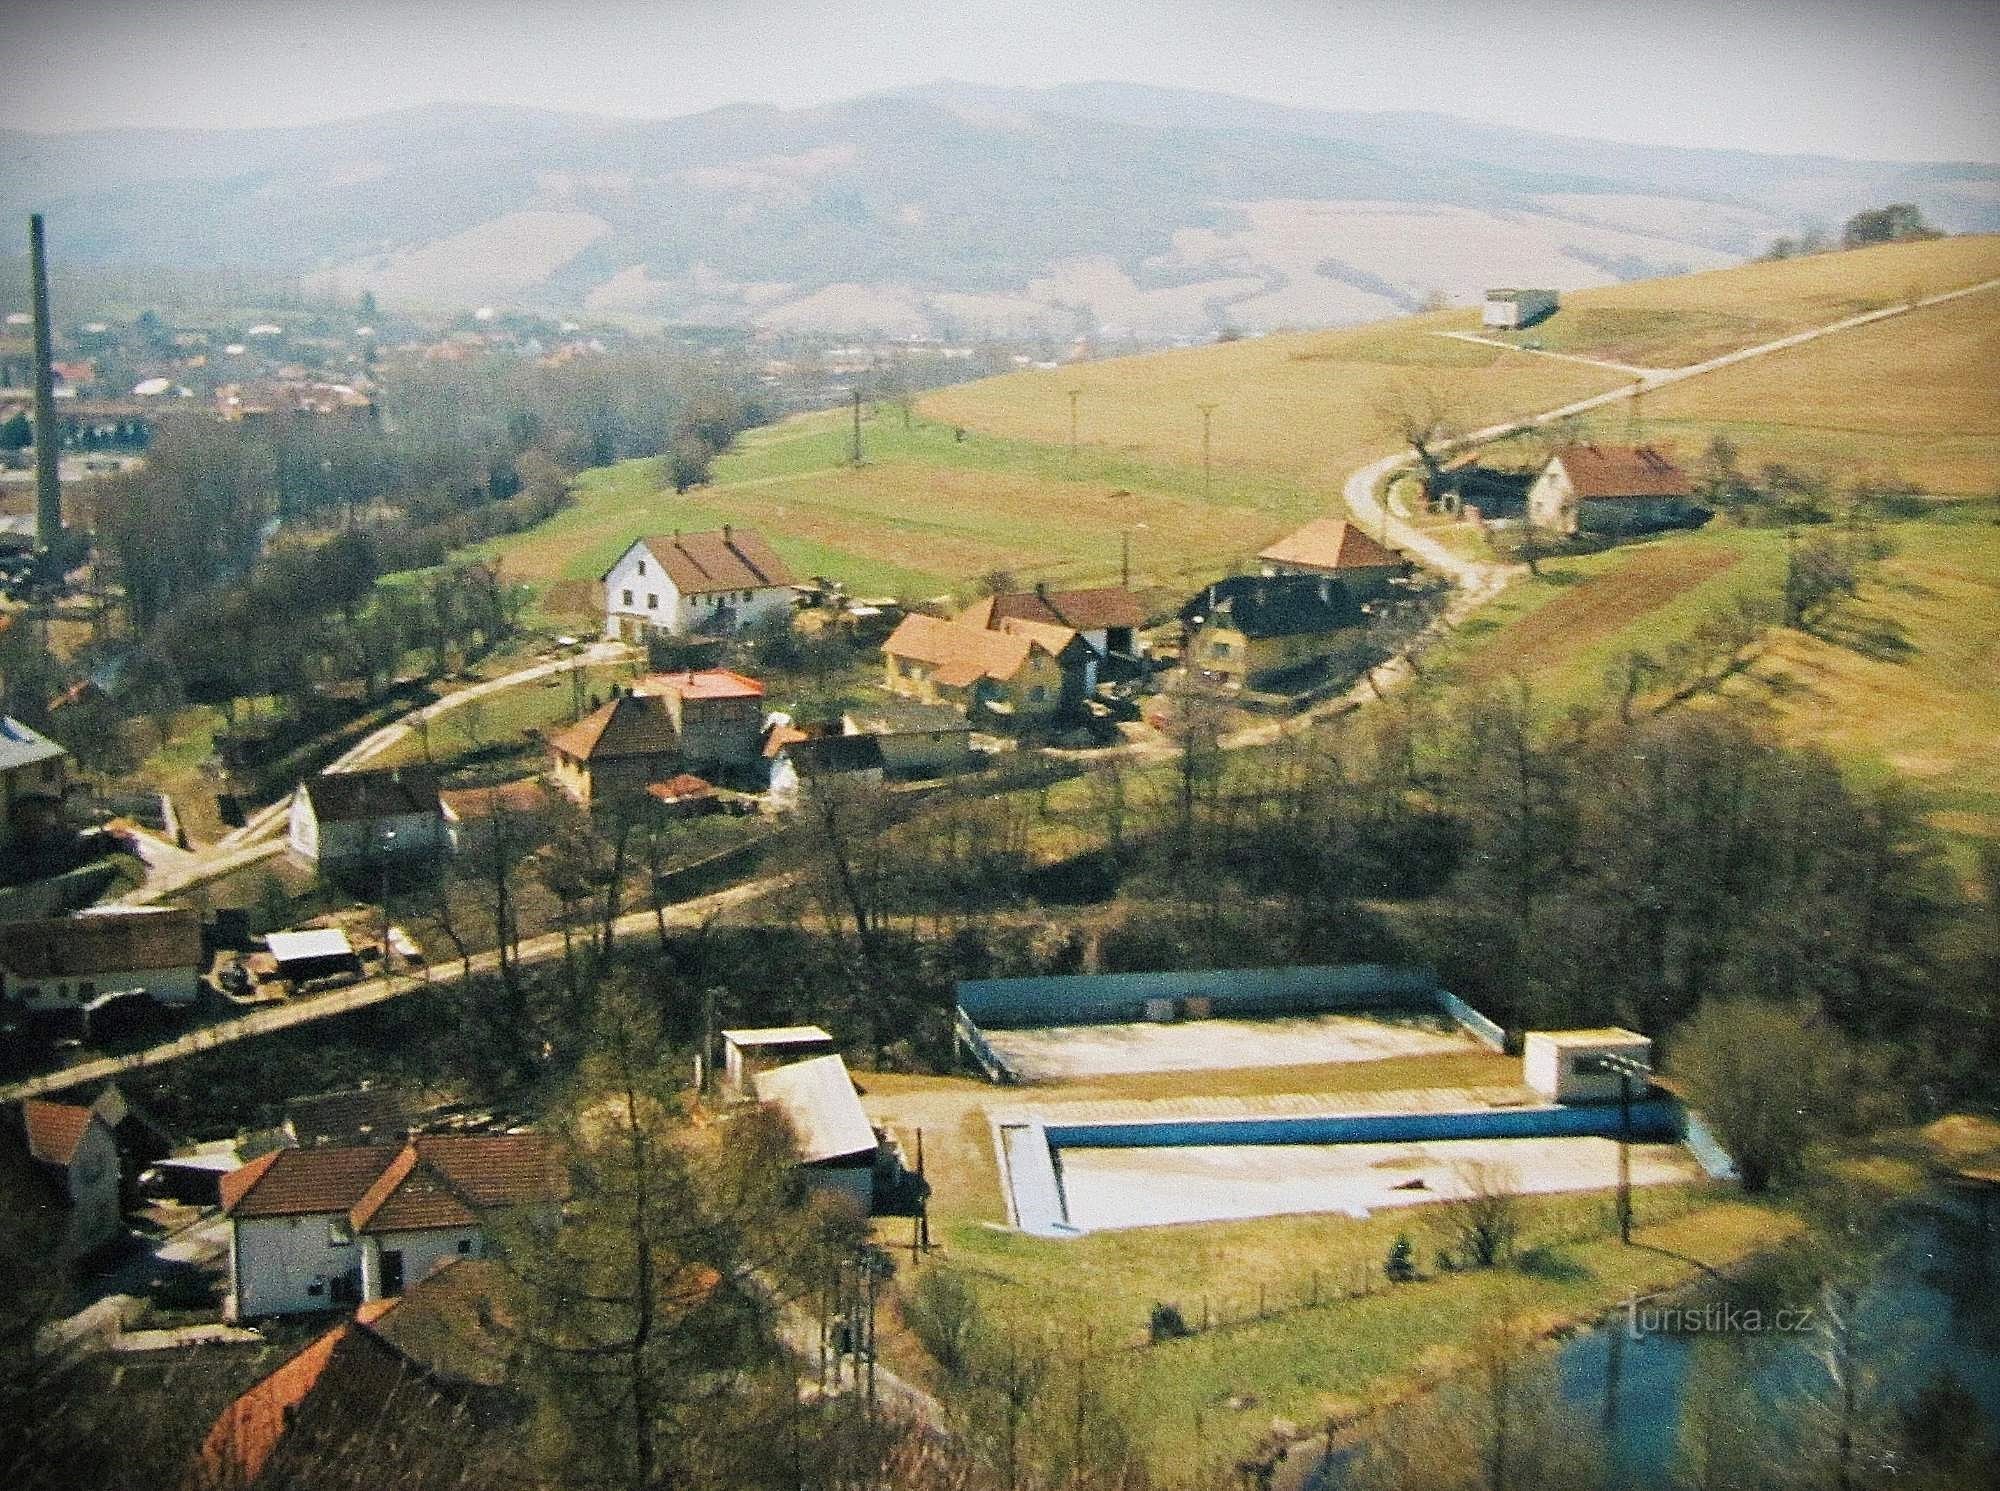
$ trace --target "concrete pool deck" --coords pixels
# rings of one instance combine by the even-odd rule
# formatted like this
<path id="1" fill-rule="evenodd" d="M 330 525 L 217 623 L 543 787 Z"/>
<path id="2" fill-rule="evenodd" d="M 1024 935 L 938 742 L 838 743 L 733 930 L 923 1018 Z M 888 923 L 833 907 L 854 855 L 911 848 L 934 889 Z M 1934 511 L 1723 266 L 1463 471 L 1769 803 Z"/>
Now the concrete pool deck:
<path id="1" fill-rule="evenodd" d="M 1491 1166 L 1509 1191 L 1526 1194 L 1609 1188 L 1617 1183 L 1618 1143 L 1598 1136 L 1310 1145 L 1245 1145 L 1062 1149 L 1058 1164 L 1069 1224 L 1080 1232 L 1321 1212 L 1365 1215 L 1376 1210 L 1454 1198 L 1468 1193 L 1466 1166 Z M 1634 1143 L 1631 1156 L 1633 1184 L 1650 1185 L 1699 1180 L 1703 1171 L 1683 1146 L 1666 1143 Z"/>
<path id="2" fill-rule="evenodd" d="M 1501 1166 L 1507 1189 L 1527 1193 L 1598 1189 L 1616 1184 L 1618 1108 L 1553 1105 L 1516 1083 L 1364 1092 L 1069 1101 L 1017 1106 L 987 1115 L 1011 1223 L 1039 1236 L 1074 1236 L 1097 1230 L 1317 1212 L 1356 1214 L 1465 1194 L 1467 1165 Z M 1671 1104 L 1655 1100 L 1634 1105 L 1633 1178 L 1645 1186 L 1701 1178 L 1703 1163 L 1673 1137 L 1679 1125 Z"/>
<path id="3" fill-rule="evenodd" d="M 984 1030 L 985 1040 L 1024 1083 L 1073 1081 L 1094 1076 L 1314 1065 L 1428 1055 L 1460 1054 L 1485 1049 L 1459 1026 L 1429 1013 L 1360 1012 L 1250 1018 L 1215 1017 L 1169 1023 L 1133 1022 Z"/>

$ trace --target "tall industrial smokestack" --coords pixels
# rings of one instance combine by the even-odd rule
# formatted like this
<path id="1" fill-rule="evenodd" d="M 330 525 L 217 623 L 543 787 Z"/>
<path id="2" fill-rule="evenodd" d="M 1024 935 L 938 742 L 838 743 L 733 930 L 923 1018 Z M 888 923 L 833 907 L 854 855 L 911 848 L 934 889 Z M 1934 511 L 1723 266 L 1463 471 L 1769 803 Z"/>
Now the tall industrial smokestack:
<path id="1" fill-rule="evenodd" d="M 55 422 L 53 353 L 43 221 L 39 213 L 30 217 L 30 235 L 34 353 L 33 433 L 36 458 L 37 544 L 47 550 L 58 547 L 63 534 L 63 523 L 58 463 L 59 443 Z"/>

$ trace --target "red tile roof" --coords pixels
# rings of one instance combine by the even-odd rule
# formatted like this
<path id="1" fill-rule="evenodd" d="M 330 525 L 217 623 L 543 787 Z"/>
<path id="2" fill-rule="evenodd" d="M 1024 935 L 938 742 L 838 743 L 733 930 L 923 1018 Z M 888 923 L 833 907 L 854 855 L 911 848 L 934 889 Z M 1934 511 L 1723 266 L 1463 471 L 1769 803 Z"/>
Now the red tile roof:
<path id="1" fill-rule="evenodd" d="M 664 802 L 672 803 L 680 800 L 713 796 L 716 790 L 713 785 L 696 775 L 681 773 L 663 782 L 649 784 L 646 790 L 648 794 Z"/>
<path id="2" fill-rule="evenodd" d="M 92 1108 L 31 1099 L 21 1104 L 30 1154 L 35 1160 L 66 1167 L 73 1159 L 76 1149 L 94 1116 Z"/>
<path id="3" fill-rule="evenodd" d="M 1136 595 L 1121 586 L 1061 591 L 1046 589 L 990 595 L 963 612 L 957 620 L 970 625 L 997 629 L 996 623 L 1009 619 L 1047 623 L 1079 631 L 1132 628 L 1144 625 L 1144 615 Z"/>
<path id="4" fill-rule="evenodd" d="M 276 1150 L 225 1176 L 220 1184 L 224 1212 L 236 1219 L 345 1212 L 358 1203 L 398 1154 L 392 1147 L 364 1146 Z"/>
<path id="5" fill-rule="evenodd" d="M 684 699 L 762 698 L 766 689 L 760 681 L 727 669 L 702 669 L 647 675 L 636 686 L 640 692 L 654 694 L 675 693 Z"/>
<path id="6" fill-rule="evenodd" d="M 1315 519 L 1263 550 L 1257 557 L 1266 563 L 1333 572 L 1352 569 L 1402 567 L 1402 558 L 1350 523 L 1339 519 Z"/>
<path id="7" fill-rule="evenodd" d="M 1611 447 L 1583 444 L 1564 447 L 1556 453 L 1578 498 L 1593 500 L 1628 498 L 1692 497 L 1694 488 L 1686 472 L 1653 446 Z"/>
<path id="8" fill-rule="evenodd" d="M 350 1211 L 350 1221 L 356 1232 L 392 1232 L 475 1225 L 480 1209 L 528 1203 L 550 1197 L 554 1190 L 551 1154 L 546 1140 L 539 1135 L 420 1137 L 411 1141 Z"/>
<path id="9" fill-rule="evenodd" d="M 788 586 L 795 583 L 793 574 L 761 535 L 752 529 L 726 526 L 720 531 L 649 536 L 640 540 L 683 595 Z"/>

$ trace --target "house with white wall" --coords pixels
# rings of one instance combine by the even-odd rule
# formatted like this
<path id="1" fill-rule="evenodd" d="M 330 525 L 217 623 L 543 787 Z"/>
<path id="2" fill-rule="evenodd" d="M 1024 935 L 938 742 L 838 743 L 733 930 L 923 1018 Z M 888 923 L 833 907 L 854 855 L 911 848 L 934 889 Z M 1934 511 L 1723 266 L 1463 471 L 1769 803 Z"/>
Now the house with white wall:
<path id="1" fill-rule="evenodd" d="M 1621 1095 L 1621 1078 L 1604 1060 L 1614 1056 L 1647 1068 L 1652 1064 L 1652 1039 L 1619 1026 L 1555 1031 L 1527 1032 L 1523 1042 L 1523 1073 L 1525 1085 L 1548 1101 L 1568 1104 L 1617 1102 Z M 1634 1097 L 1643 1096 L 1642 1085 L 1635 1083 Z"/>
<path id="2" fill-rule="evenodd" d="M 396 1296 L 449 1261 L 487 1255 L 487 1219 L 498 1209 L 553 1204 L 558 1194 L 548 1142 L 537 1135 L 417 1137 L 400 1145 L 276 1150 L 232 1173 L 222 1183 L 223 1209 L 231 1224 L 229 1314 L 236 1319 L 320 1311 Z"/>
<path id="3" fill-rule="evenodd" d="M 0 994 L 35 1014 L 79 1010 L 101 996 L 142 991 L 162 1005 L 185 1006 L 197 1000 L 202 952 L 200 914 L 184 908 L 136 908 L 98 911 L 66 917 L 0 924 Z"/>
<path id="4" fill-rule="evenodd" d="M 320 774 L 300 784 L 293 795 L 288 818 L 288 847 L 298 858 L 332 872 L 455 852 L 457 816 L 443 803 L 435 770 L 423 767 L 395 767 L 376 770 Z"/>
<path id="5" fill-rule="evenodd" d="M 794 575 L 761 534 L 753 530 L 726 524 L 720 531 L 649 536 L 634 540 L 602 576 L 606 608 L 605 637 L 615 640 L 643 641 L 648 635 L 728 635 L 792 615 Z"/>
<path id="6" fill-rule="evenodd" d="M 30 1099 L 20 1104 L 19 1125 L 26 1152 L 56 1209 L 64 1214 L 61 1245 L 69 1258 L 83 1257 L 115 1241 L 122 1229 L 120 1158 L 113 1130 L 93 1107 Z"/>
<path id="7" fill-rule="evenodd" d="M 1584 533 L 1627 535 L 1685 524 L 1702 515 L 1689 474 L 1665 454 L 1652 446 L 1603 446 L 1585 443 L 1567 446 L 1556 452 L 1529 489 L 1525 503 L 1529 521 L 1546 532 L 1568 536 Z"/>
<path id="8" fill-rule="evenodd" d="M 861 1104 L 850 1075 L 840 1054 L 827 1054 L 763 1070 L 749 1079 L 758 1100 L 775 1108 L 786 1118 L 797 1143 L 800 1175 L 808 1188 L 830 1190 L 849 1198 L 865 1217 L 872 1211 L 874 1179 L 881 1144 Z"/>

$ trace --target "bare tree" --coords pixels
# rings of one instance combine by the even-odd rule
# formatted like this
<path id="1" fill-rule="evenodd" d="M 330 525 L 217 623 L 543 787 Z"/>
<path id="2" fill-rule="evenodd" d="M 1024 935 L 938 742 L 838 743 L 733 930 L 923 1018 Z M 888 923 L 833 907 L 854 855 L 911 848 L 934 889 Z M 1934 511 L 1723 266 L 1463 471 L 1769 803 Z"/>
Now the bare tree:
<path id="1" fill-rule="evenodd" d="M 1379 427 L 1409 446 L 1423 468 L 1428 485 L 1434 493 L 1441 484 L 1444 454 L 1467 432 L 1468 422 L 1457 394 L 1436 380 L 1413 377 L 1399 378 L 1377 398 L 1373 412 Z"/>
<path id="2" fill-rule="evenodd" d="M 1433 1205 L 1426 1218 L 1429 1227 L 1467 1266 L 1489 1268 L 1511 1256 L 1521 1225 L 1518 1175 L 1508 1166 L 1478 1162 L 1462 1162 L 1452 1167 L 1458 1193 Z"/>

